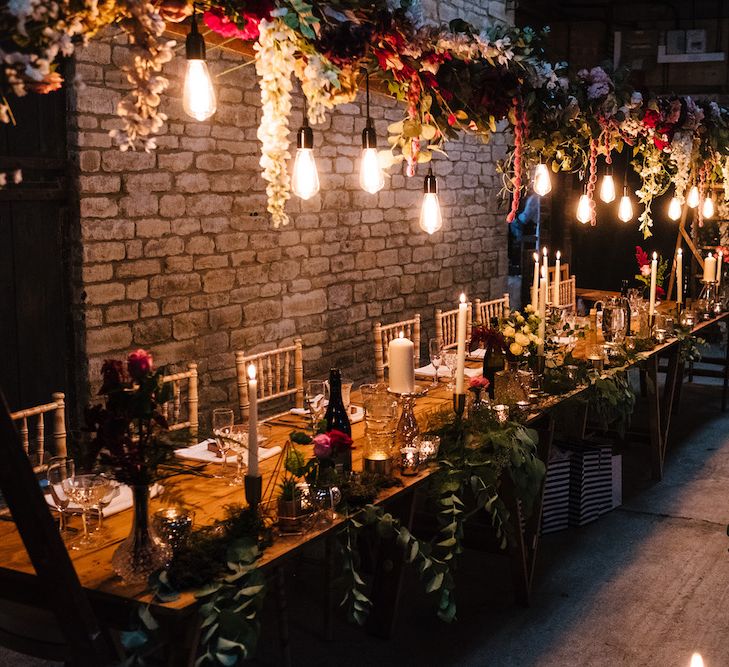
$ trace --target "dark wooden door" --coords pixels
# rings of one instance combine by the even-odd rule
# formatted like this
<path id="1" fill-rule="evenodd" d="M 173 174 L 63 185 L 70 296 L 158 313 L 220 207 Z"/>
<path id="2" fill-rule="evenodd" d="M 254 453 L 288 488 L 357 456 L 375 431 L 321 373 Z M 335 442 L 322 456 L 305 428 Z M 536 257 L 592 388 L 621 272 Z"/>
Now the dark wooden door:
<path id="1" fill-rule="evenodd" d="M 66 145 L 65 92 L 59 91 L 46 95 L 29 95 L 9 100 L 17 124 L 0 126 L 0 172 L 10 172 L 20 168 L 24 179 L 18 186 L 10 184 L 0 190 L 0 386 L 12 411 L 51 400 L 49 395 L 55 391 L 69 392 L 70 313 L 69 308 L 69 259 L 67 194 L 69 181 Z"/>

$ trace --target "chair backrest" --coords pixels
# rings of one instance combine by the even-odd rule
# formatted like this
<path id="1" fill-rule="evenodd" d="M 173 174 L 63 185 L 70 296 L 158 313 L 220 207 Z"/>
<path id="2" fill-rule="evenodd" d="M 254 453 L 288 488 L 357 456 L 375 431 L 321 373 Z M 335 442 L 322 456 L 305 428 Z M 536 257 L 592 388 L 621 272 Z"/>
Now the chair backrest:
<path id="1" fill-rule="evenodd" d="M 297 408 L 304 408 L 304 383 L 302 342 L 300 338 L 296 338 L 293 345 L 279 348 L 257 354 L 246 356 L 243 351 L 236 351 L 235 358 L 240 414 L 243 421 L 248 420 L 249 397 L 247 368 L 252 362 L 256 367 L 257 389 L 258 402 L 262 403 L 294 395 Z"/>
<path id="2" fill-rule="evenodd" d="M 443 311 L 440 309 L 436 309 L 435 314 L 435 331 L 436 339 L 441 340 L 445 349 L 451 349 L 457 347 L 457 324 L 459 309 L 458 308 L 448 311 Z M 466 331 L 467 339 L 471 337 L 473 304 L 469 303 L 467 310 L 467 320 Z"/>
<path id="3" fill-rule="evenodd" d="M 162 406 L 162 412 L 168 421 L 169 429 L 173 431 L 189 428 L 191 436 L 197 435 L 199 423 L 199 404 L 197 363 L 192 362 L 187 365 L 188 370 L 163 376 L 163 382 L 173 384 L 173 398 Z M 184 402 L 187 406 L 186 415 L 182 408 Z M 184 385 L 186 380 L 187 387 L 185 392 Z"/>
<path id="4" fill-rule="evenodd" d="M 560 263 L 560 280 L 564 281 L 568 280 L 570 276 L 568 263 Z M 548 266 L 548 273 L 549 283 L 553 285 L 555 278 L 555 273 L 556 265 Z"/>
<path id="5" fill-rule="evenodd" d="M 55 524 L 21 440 L 16 431 L 4 398 L 0 393 L 0 453 L 3 463 L 0 467 L 0 487 L 36 574 L 23 576 L 30 582 L 38 583 L 31 588 L 44 591 L 38 609 L 52 611 L 62 636 L 67 643 L 68 663 L 90 667 L 114 664 L 118 659 L 101 629 L 82 587 L 63 541 Z M 4 599 L 25 602 L 38 597 L 29 594 L 19 600 L 13 600 L 13 592 L 3 587 L 0 594 Z M 34 645 L 29 645 L 28 653 L 38 648 Z"/>
<path id="6" fill-rule="evenodd" d="M 475 300 L 475 316 L 478 323 L 489 326 L 493 319 L 498 319 L 504 316 L 509 309 L 510 305 L 508 293 L 504 293 L 503 297 L 483 302 L 478 299 Z"/>
<path id="7" fill-rule="evenodd" d="M 560 303 L 559 307 L 563 309 L 569 309 L 576 310 L 576 277 L 572 275 L 569 279 L 561 281 L 559 285 L 559 295 Z"/>
<path id="8" fill-rule="evenodd" d="M 11 419 L 19 424 L 19 431 L 22 445 L 26 454 L 37 453 L 39 463 L 43 461 L 45 452 L 45 415 L 53 412 L 53 432 L 54 450 L 51 456 L 66 456 L 65 396 L 60 391 L 52 394 L 52 402 L 11 413 Z M 35 428 L 35 437 L 31 440 L 29 433 L 29 420 L 33 417 L 37 417 Z M 30 447 L 31 441 L 35 442 L 36 448 L 33 453 Z"/>
<path id="9" fill-rule="evenodd" d="M 386 325 L 376 322 L 373 327 L 375 359 L 375 369 L 377 382 L 385 382 L 385 370 L 389 365 L 388 353 L 390 341 L 398 336 L 402 331 L 405 337 L 413 341 L 414 347 L 414 364 L 417 369 L 420 364 L 420 315 L 416 314 L 412 319 L 402 321 Z"/>

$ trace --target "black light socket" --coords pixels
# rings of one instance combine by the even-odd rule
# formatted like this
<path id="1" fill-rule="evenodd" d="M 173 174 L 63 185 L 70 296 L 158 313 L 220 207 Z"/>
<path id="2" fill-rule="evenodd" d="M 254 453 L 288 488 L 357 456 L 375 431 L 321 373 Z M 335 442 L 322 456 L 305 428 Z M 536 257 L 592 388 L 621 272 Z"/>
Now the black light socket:
<path id="1" fill-rule="evenodd" d="M 314 140 L 313 131 L 311 127 L 307 125 L 301 127 L 298 131 L 297 136 L 297 149 L 313 149 Z"/>
<path id="2" fill-rule="evenodd" d="M 432 173 L 432 168 L 430 168 L 424 180 L 424 194 L 437 194 L 437 180 L 436 176 Z"/>
<path id="3" fill-rule="evenodd" d="M 204 39 L 198 30 L 196 18 L 193 14 L 191 22 L 191 28 L 186 40 L 186 56 L 187 60 L 206 60 L 206 51 Z"/>
<path id="4" fill-rule="evenodd" d="M 368 117 L 366 122 L 366 126 L 362 132 L 362 149 L 372 149 L 377 148 L 377 138 L 376 133 L 372 119 Z"/>

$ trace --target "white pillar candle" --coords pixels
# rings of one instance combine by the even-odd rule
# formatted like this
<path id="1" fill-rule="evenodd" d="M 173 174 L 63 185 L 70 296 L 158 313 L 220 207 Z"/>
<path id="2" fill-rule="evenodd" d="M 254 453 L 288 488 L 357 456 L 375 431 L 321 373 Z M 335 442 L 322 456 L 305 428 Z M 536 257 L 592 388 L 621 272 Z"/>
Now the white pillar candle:
<path id="1" fill-rule="evenodd" d="M 404 332 L 400 331 L 399 336 L 390 341 L 388 348 L 389 382 L 390 390 L 395 393 L 414 393 L 414 346 L 413 342 L 405 337 Z"/>
<path id="2" fill-rule="evenodd" d="M 704 261 L 704 265 L 703 282 L 714 282 L 716 278 L 716 264 L 717 266 L 716 258 L 709 253 Z"/>
<path id="3" fill-rule="evenodd" d="M 548 250 L 545 246 L 542 251 L 543 259 L 542 265 L 543 267 L 543 272 L 542 279 L 545 284 L 545 293 L 549 296 L 548 288 L 549 284 L 548 271 Z"/>
<path id="4" fill-rule="evenodd" d="M 722 275 L 723 261 L 723 252 L 718 250 L 717 255 L 717 259 L 716 278 L 717 288 L 720 284 Z"/>
<path id="5" fill-rule="evenodd" d="M 466 347 L 467 309 L 466 296 L 462 293 L 460 296 L 457 324 L 457 365 L 455 382 L 456 394 L 464 394 L 465 358 Z"/>
<path id="6" fill-rule="evenodd" d="M 248 475 L 253 476 L 258 476 L 258 444 L 257 421 L 258 417 L 257 404 L 257 390 L 256 367 L 252 362 L 248 367 L 247 371 L 248 375 L 249 413 L 249 420 L 248 463 Z"/>
<path id="7" fill-rule="evenodd" d="M 546 312 L 547 290 L 547 269 L 544 265 L 542 269 L 539 293 L 539 301 L 538 316 L 540 320 L 538 328 L 538 336 L 542 342 L 538 347 L 538 354 L 543 356 L 544 350 L 544 340 L 546 332 Z"/>
<path id="8" fill-rule="evenodd" d="M 679 304 L 683 303 L 683 266 L 682 249 L 678 247 L 677 251 L 676 262 L 676 273 L 677 295 L 677 303 Z"/>
<path id="9" fill-rule="evenodd" d="M 556 254 L 555 273 L 555 280 L 553 286 L 553 294 L 552 298 L 553 306 L 558 307 L 560 304 L 560 299 L 559 295 L 561 278 L 560 273 L 560 263 L 561 254 L 558 250 Z"/>
<path id="10" fill-rule="evenodd" d="M 539 278 L 539 257 L 537 252 L 534 252 L 533 255 L 534 262 L 533 281 L 531 291 L 531 304 L 535 312 L 538 310 L 538 300 Z"/>
<path id="11" fill-rule="evenodd" d="M 656 289 L 657 283 L 657 253 L 654 251 L 651 266 L 650 294 L 649 311 L 649 316 L 652 318 L 655 314 Z"/>

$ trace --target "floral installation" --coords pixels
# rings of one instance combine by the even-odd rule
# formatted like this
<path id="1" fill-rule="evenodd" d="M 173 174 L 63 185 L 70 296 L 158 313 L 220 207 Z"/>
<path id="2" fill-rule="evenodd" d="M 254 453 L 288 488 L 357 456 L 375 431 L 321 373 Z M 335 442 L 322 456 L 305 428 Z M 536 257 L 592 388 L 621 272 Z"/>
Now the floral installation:
<path id="1" fill-rule="evenodd" d="M 537 347 L 544 343 L 536 334 L 539 328 L 540 318 L 533 312 L 526 312 L 526 318 L 520 311 L 512 311 L 499 320 L 499 329 L 504 339 L 504 349 L 508 359 L 514 360 L 536 354 Z"/>
<path id="2" fill-rule="evenodd" d="M 640 246 L 636 246 L 635 251 L 635 256 L 639 271 L 635 276 L 636 280 L 642 283 L 646 288 L 650 288 L 651 280 L 651 261 L 645 251 Z M 668 261 L 661 258 L 659 258 L 656 271 L 656 297 L 661 298 L 665 297 L 665 292 L 662 286 L 668 266 Z"/>

